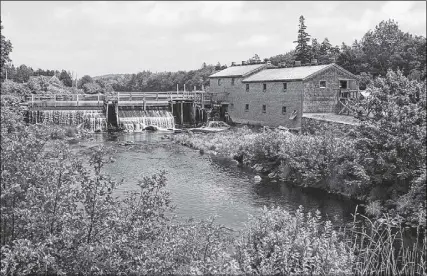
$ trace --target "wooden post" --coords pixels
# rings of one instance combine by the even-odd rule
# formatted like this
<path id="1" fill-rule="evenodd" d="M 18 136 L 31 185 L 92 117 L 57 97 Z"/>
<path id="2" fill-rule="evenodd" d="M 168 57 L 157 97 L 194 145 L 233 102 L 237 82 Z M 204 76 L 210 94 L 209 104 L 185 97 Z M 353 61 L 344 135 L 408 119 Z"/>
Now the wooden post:
<path id="1" fill-rule="evenodd" d="M 77 102 L 77 106 L 79 106 L 79 94 L 77 94 L 76 97 Z"/>
<path id="2" fill-rule="evenodd" d="M 97 98 L 98 102 L 97 105 L 99 108 L 99 103 L 100 97 L 99 99 L 100 95 L 98 93 Z"/>
<path id="3" fill-rule="evenodd" d="M 193 122 L 191 123 L 196 123 L 196 106 L 194 101 L 193 100 L 192 109 L 192 116 L 193 120 L 192 120 Z"/>
<path id="4" fill-rule="evenodd" d="M 120 93 L 121 92 L 117 92 L 117 107 L 119 105 Z"/>
<path id="5" fill-rule="evenodd" d="M 201 96 L 201 100 L 202 104 L 201 102 L 202 108 L 203 111 L 205 107 L 204 104 L 204 93 L 202 93 Z"/>
<path id="6" fill-rule="evenodd" d="M 156 101 L 158 101 L 158 95 L 160 94 L 156 93 Z"/>
<path id="7" fill-rule="evenodd" d="M 34 107 L 34 94 L 32 94 L 32 107 Z"/>
<path id="8" fill-rule="evenodd" d="M 143 110 L 146 111 L 146 102 L 145 93 L 143 93 Z"/>
<path id="9" fill-rule="evenodd" d="M 117 106 L 115 108 L 116 114 L 116 118 L 117 126 L 120 126 L 119 121 L 119 116 L 118 109 L 119 111 L 118 107 L 118 103 Z"/>
<path id="10" fill-rule="evenodd" d="M 171 111 L 173 117 L 173 101 L 171 101 Z"/>
<path id="11" fill-rule="evenodd" d="M 177 95 L 179 92 L 179 84 L 177 84 Z"/>
<path id="12" fill-rule="evenodd" d="M 54 105 L 56 108 L 56 94 L 53 95 L 54 99 Z"/>
<path id="13" fill-rule="evenodd" d="M 181 101 L 181 115 L 180 113 L 181 117 L 181 125 L 183 125 L 183 101 Z"/>

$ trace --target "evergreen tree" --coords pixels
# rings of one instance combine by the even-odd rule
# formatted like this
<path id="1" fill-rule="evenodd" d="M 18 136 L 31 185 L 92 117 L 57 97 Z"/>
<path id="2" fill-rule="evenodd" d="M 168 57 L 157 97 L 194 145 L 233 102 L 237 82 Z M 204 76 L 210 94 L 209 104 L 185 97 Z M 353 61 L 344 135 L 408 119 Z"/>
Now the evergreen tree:
<path id="1" fill-rule="evenodd" d="M 312 40 L 311 47 L 311 59 L 318 59 L 318 58 L 320 51 L 320 45 L 317 40 L 318 39 L 313 38 Z"/>
<path id="2" fill-rule="evenodd" d="M 310 49 L 310 45 L 309 47 L 308 43 L 310 40 L 310 35 L 305 31 L 307 27 L 305 25 L 304 20 L 305 20 L 303 16 L 301 15 L 299 19 L 299 21 L 298 40 L 293 43 L 297 43 L 296 50 L 296 60 L 298 60 L 302 62 L 302 63 L 306 63 L 310 62 L 310 57 L 311 56 Z"/>
<path id="3" fill-rule="evenodd" d="M 72 86 L 72 80 L 70 74 L 68 73 L 64 70 L 63 69 L 59 76 L 59 80 L 61 80 L 65 86 L 70 87 Z"/>
<path id="4" fill-rule="evenodd" d="M 320 48 L 320 55 L 325 56 L 329 54 L 331 50 L 332 46 L 328 39 L 329 38 L 325 38 L 323 42 L 321 43 Z"/>

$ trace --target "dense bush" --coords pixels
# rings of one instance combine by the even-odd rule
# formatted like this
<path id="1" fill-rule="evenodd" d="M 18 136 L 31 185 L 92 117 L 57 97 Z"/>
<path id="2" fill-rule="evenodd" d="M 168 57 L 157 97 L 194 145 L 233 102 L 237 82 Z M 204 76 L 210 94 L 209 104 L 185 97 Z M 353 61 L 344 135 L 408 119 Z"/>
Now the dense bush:
<path id="1" fill-rule="evenodd" d="M 204 151 L 208 153 L 214 151 L 234 158 L 249 166 L 261 165 L 265 174 L 273 173 L 280 178 L 293 181 L 296 185 L 319 188 L 332 192 L 359 198 L 363 197 L 369 178 L 364 171 L 363 167 L 359 164 L 359 154 L 356 150 L 354 141 L 345 137 L 335 137 L 330 134 L 326 134 L 322 136 L 296 135 L 279 130 L 271 130 L 267 129 L 261 132 L 254 132 L 245 127 L 226 132 L 214 134 L 185 134 L 173 136 L 175 141 Z"/>
<path id="2" fill-rule="evenodd" d="M 252 219 L 248 225 L 248 229 L 242 236 L 238 242 L 236 256 L 241 269 L 246 274 L 277 275 L 313 275 L 350 274 L 352 270 L 352 263 L 355 257 L 344 242 L 340 233 L 334 230 L 330 221 L 323 222 L 319 212 L 314 215 L 310 213 L 305 214 L 301 206 L 293 215 L 280 208 L 270 209 L 264 208 L 263 215 Z"/>

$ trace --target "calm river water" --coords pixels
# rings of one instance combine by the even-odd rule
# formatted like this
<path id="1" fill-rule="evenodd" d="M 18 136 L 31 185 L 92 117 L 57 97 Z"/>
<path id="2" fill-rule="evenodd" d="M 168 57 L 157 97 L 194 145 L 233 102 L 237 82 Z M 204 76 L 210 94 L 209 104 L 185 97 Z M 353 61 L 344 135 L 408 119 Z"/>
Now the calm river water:
<path id="1" fill-rule="evenodd" d="M 322 215 L 333 221 L 335 225 L 340 225 L 351 220 L 351 215 L 356 205 L 353 201 L 336 199 L 322 193 L 308 193 L 288 184 L 275 182 L 264 178 L 259 184 L 254 181 L 255 172 L 237 166 L 231 161 L 214 156 L 202 155 L 196 150 L 175 144 L 169 140 L 163 139 L 164 133 L 154 133 L 144 132 L 142 133 L 96 134 L 94 141 L 88 142 L 80 146 L 85 147 L 101 144 L 114 148 L 116 162 L 106 165 L 105 170 L 114 180 L 124 180 L 117 193 L 137 188 L 136 183 L 144 176 L 149 176 L 162 170 L 167 172 L 167 188 L 171 194 L 172 203 L 176 206 L 175 212 L 179 217 L 186 218 L 206 219 L 210 216 L 217 216 L 216 222 L 238 231 L 244 227 L 249 215 L 255 215 L 261 212 L 263 206 L 280 206 L 293 213 L 301 204 L 306 211 L 320 210 Z M 119 145 L 125 141 L 134 141 L 134 145 L 128 146 Z"/>

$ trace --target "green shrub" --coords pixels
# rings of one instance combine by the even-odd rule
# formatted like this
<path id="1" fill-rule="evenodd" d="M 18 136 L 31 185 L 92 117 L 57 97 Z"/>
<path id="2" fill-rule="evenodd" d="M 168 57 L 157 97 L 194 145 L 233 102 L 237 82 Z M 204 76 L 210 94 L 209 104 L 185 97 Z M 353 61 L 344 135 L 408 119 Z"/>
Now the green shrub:
<path id="1" fill-rule="evenodd" d="M 339 233 L 333 229 L 330 221 L 323 222 L 319 212 L 313 216 L 310 212 L 305 215 L 301 206 L 294 215 L 280 208 L 269 210 L 265 208 L 262 215 L 251 220 L 247 227 L 248 229 L 239 240 L 236 253 L 238 262 L 243 273 L 267 275 L 277 274 L 286 275 L 320 275 L 347 274 L 351 273 L 352 262 L 354 258 L 350 250 L 343 241 Z"/>

